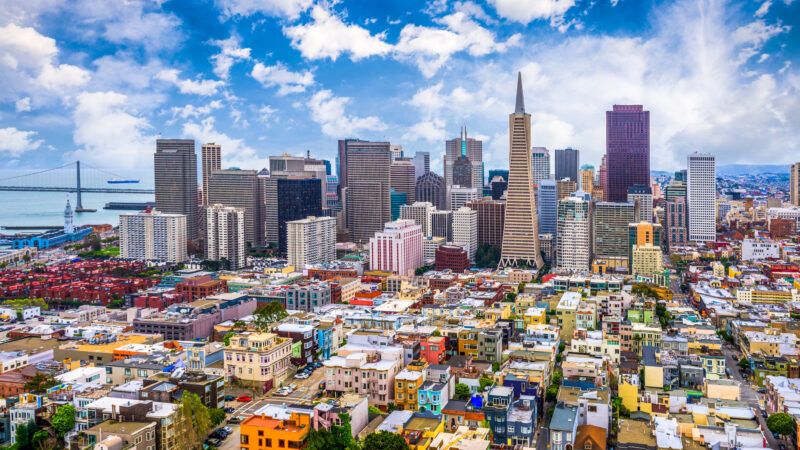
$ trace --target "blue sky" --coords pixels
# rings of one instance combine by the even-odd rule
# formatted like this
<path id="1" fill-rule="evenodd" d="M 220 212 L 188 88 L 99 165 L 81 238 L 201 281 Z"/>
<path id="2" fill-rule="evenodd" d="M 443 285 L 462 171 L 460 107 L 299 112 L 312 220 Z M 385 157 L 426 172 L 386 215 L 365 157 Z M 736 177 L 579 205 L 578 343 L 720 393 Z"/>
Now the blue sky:
<path id="1" fill-rule="evenodd" d="M 651 112 L 652 168 L 671 170 L 681 166 L 688 152 L 714 152 L 721 163 L 788 163 L 800 159 L 800 84 L 798 72 L 800 1 L 625 0 L 347 1 L 290 0 L 120 1 L 11 0 L 0 14 L 0 163 L 4 168 L 51 167 L 77 159 L 121 173 L 149 177 L 156 137 L 182 137 L 222 143 L 224 165 L 263 168 L 269 155 L 286 152 L 334 159 L 337 139 L 347 137 L 388 140 L 403 145 L 407 152 L 431 151 L 434 169 L 440 171 L 445 138 L 455 137 L 463 123 L 472 136 L 482 137 L 487 168 L 507 166 L 507 115 L 513 107 L 516 71 L 523 72 L 527 111 L 533 114 L 533 144 L 553 149 L 571 146 L 581 150 L 581 163 L 598 164 L 605 147 L 604 112 L 615 103 L 643 103 Z"/>

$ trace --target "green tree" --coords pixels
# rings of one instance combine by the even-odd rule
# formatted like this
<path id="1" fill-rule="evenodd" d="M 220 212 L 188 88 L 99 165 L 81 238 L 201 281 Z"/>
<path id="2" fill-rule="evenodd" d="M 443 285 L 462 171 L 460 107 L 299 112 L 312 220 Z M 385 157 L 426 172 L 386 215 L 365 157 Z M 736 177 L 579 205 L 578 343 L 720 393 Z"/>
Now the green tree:
<path id="1" fill-rule="evenodd" d="M 255 329 L 262 332 L 266 332 L 270 330 L 272 325 L 288 316 L 288 314 L 282 305 L 278 302 L 270 302 L 265 306 L 257 310 L 254 315 L 253 325 Z"/>
<path id="2" fill-rule="evenodd" d="M 470 395 L 470 389 L 466 384 L 462 383 L 457 383 L 455 386 L 455 398 L 458 400 L 465 400 L 469 399 Z"/>
<path id="3" fill-rule="evenodd" d="M 226 416 L 225 411 L 221 408 L 209 408 L 208 410 L 210 422 L 212 427 L 215 427 L 221 424 L 225 420 Z"/>
<path id="4" fill-rule="evenodd" d="M 369 416 L 373 417 L 385 415 L 383 414 L 385 413 L 375 406 L 369 405 L 368 410 L 368 412 Z"/>
<path id="5" fill-rule="evenodd" d="M 381 431 L 376 433 L 371 433 L 364 438 L 361 444 L 362 450 L 408 450 L 408 446 L 404 438 L 398 434 L 385 431 Z"/>
<path id="6" fill-rule="evenodd" d="M 59 438 L 63 438 L 66 434 L 74 429 L 76 423 L 75 418 L 76 408 L 71 404 L 67 403 L 58 407 L 50 421 Z"/>
<path id="7" fill-rule="evenodd" d="M 415 275 L 417 276 L 421 276 L 425 273 L 429 271 L 434 269 L 434 265 L 425 265 L 415 269 Z"/>
<path id="8" fill-rule="evenodd" d="M 11 299 L 3 301 L 3 305 L 16 309 L 23 308 L 29 306 L 38 306 L 43 311 L 48 309 L 48 305 L 46 301 L 42 298 L 21 298 L 19 299 Z"/>
<path id="9" fill-rule="evenodd" d="M 227 332 L 223 337 L 223 341 L 226 346 L 230 346 L 230 342 L 231 338 L 236 334 L 233 332 Z"/>
<path id="10" fill-rule="evenodd" d="M 561 371 L 558 370 L 554 372 L 552 376 L 552 380 L 551 380 L 553 385 L 560 385 L 562 380 L 563 375 Z"/>
<path id="11" fill-rule="evenodd" d="M 491 386 L 494 382 L 493 378 L 485 374 L 483 374 L 479 379 L 479 387 L 481 392 L 485 391 L 486 387 Z"/>
<path id="12" fill-rule="evenodd" d="M 555 384 L 551 384 L 546 390 L 546 395 L 545 397 L 546 401 L 551 402 L 556 400 L 559 389 L 559 386 Z"/>
<path id="13" fill-rule="evenodd" d="M 211 426 L 211 421 L 208 409 L 196 394 L 186 391 L 185 390 L 180 399 L 178 410 L 179 430 L 178 434 L 181 441 L 180 448 L 193 449 L 201 449 L 204 440 L 208 434 Z"/>
<path id="14" fill-rule="evenodd" d="M 499 247 L 488 244 L 483 244 L 478 247 L 476 251 L 475 264 L 476 267 L 487 268 L 496 268 L 499 264 L 501 253 Z"/>
<path id="15" fill-rule="evenodd" d="M 441 336 L 441 332 L 437 327 L 437 329 L 433 331 L 432 336 L 436 337 L 440 337 Z"/>
<path id="16" fill-rule="evenodd" d="M 767 419 L 767 428 L 774 433 L 784 436 L 788 436 L 793 434 L 795 427 L 795 423 L 793 418 L 791 415 L 784 413 L 777 413 L 770 415 Z"/>
<path id="17" fill-rule="evenodd" d="M 32 446 L 35 450 L 41 450 L 45 449 L 50 448 L 49 446 L 53 441 L 51 436 L 49 432 L 43 429 L 40 429 L 35 432 L 31 438 L 31 442 Z"/>
<path id="18" fill-rule="evenodd" d="M 750 368 L 750 364 L 749 360 L 745 357 L 742 357 L 738 364 L 740 368 L 746 370 Z"/>
<path id="19" fill-rule="evenodd" d="M 12 448 L 15 450 L 33 450 L 33 436 L 38 430 L 38 426 L 32 421 L 17 425 L 15 436 L 15 444 Z"/>
<path id="20" fill-rule="evenodd" d="M 350 418 L 348 414 L 339 414 L 341 425 L 332 425 L 328 430 L 324 429 L 310 431 L 306 443 L 305 450 L 358 450 L 358 442 L 353 439 L 351 432 Z"/>
<path id="21" fill-rule="evenodd" d="M 33 377 L 24 384 L 24 389 L 29 392 L 36 394 L 43 394 L 50 388 L 55 386 L 59 384 L 58 380 L 57 380 L 51 375 L 47 375 L 43 373 L 39 372 Z"/>

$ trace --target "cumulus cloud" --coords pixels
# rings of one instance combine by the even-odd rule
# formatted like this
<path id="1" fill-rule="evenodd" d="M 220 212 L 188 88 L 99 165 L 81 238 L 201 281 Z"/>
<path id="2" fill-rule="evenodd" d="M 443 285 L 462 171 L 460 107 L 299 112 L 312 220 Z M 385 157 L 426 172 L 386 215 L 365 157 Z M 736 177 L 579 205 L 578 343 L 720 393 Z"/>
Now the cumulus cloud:
<path id="1" fill-rule="evenodd" d="M 73 140 L 80 149 L 65 155 L 65 159 L 79 159 L 97 167 L 108 167 L 112 165 L 117 168 L 143 174 L 152 173 L 152 156 L 155 146 L 155 138 L 152 128 L 146 119 L 128 107 L 126 95 L 117 92 L 106 91 L 102 92 L 84 92 L 77 96 L 73 117 L 75 124 Z"/>
<path id="2" fill-rule="evenodd" d="M 229 16 L 248 16 L 259 13 L 271 16 L 285 17 L 290 19 L 294 19 L 311 6 L 313 0 L 220 0 L 219 3 L 224 13 Z"/>
<path id="3" fill-rule="evenodd" d="M 176 85 L 181 93 L 188 94 L 194 94 L 204 96 L 208 96 L 216 94 L 219 88 L 223 86 L 224 82 L 216 80 L 201 80 L 182 79 L 179 77 L 180 71 L 173 69 L 167 69 L 161 71 L 156 74 L 157 79 Z"/>
<path id="4" fill-rule="evenodd" d="M 182 128 L 182 133 L 184 137 L 194 139 L 200 142 L 214 142 L 222 146 L 223 150 L 222 154 L 224 167 L 258 168 L 265 166 L 265 158 L 260 157 L 255 149 L 249 146 L 243 139 L 231 137 L 227 134 L 216 129 L 215 119 L 212 117 L 208 117 L 199 122 L 189 122 L 184 124 Z"/>
<path id="5" fill-rule="evenodd" d="M 37 134 L 35 131 L 26 131 L 20 130 L 14 127 L 9 127 L 5 128 L 0 128 L 0 155 L 7 156 L 16 157 L 28 151 L 38 149 L 44 141 L 40 139 L 34 139 Z"/>
<path id="6" fill-rule="evenodd" d="M 322 90 L 315 93 L 309 101 L 312 120 L 319 124 L 324 134 L 333 137 L 353 136 L 361 132 L 386 130 L 387 126 L 376 116 L 359 117 L 348 113 L 347 108 L 351 102 L 350 97 L 337 97 L 329 90 Z"/>
<path id="7" fill-rule="evenodd" d="M 562 23 L 564 15 L 571 8 L 576 5 L 574 0 L 489 0 L 489 3 L 493 5 L 499 15 L 506 19 L 526 25 L 535 20 L 545 19 L 550 21 L 551 25 L 556 26 Z"/>
<path id="8" fill-rule="evenodd" d="M 245 61 L 250 59 L 251 49 L 241 47 L 240 39 L 236 36 L 232 36 L 227 39 L 221 40 L 213 40 L 209 43 L 218 47 L 221 51 L 211 57 L 214 68 L 214 74 L 218 77 L 225 80 L 229 78 L 231 67 L 238 61 Z"/>
<path id="9" fill-rule="evenodd" d="M 372 56 L 385 55 L 391 51 L 392 46 L 385 42 L 385 34 L 372 35 L 369 30 L 354 24 L 347 24 L 340 18 L 324 7 L 318 5 L 313 7 L 310 22 L 303 24 L 285 27 L 283 31 L 286 36 L 290 38 L 292 46 L 299 50 L 304 57 L 310 59 L 330 59 L 335 61 L 341 54 L 348 54 L 351 60 L 355 61 Z"/>
<path id="10" fill-rule="evenodd" d="M 192 118 L 195 119 L 207 116 L 216 110 L 222 108 L 222 102 L 219 100 L 214 100 L 204 105 L 197 106 L 190 104 L 179 106 L 171 107 L 169 111 L 172 118 L 169 123 L 174 123 L 178 119 L 188 119 Z"/>
<path id="11" fill-rule="evenodd" d="M 266 66 L 259 61 L 253 68 L 250 75 L 265 87 L 278 87 L 278 95 L 283 96 L 292 93 L 298 93 L 303 92 L 314 83 L 314 77 L 311 71 L 293 72 L 288 69 L 280 62 L 271 66 Z"/>
<path id="12" fill-rule="evenodd" d="M 21 99 L 20 99 L 15 102 L 15 108 L 17 112 L 28 112 L 32 110 L 30 97 L 25 97 Z"/>

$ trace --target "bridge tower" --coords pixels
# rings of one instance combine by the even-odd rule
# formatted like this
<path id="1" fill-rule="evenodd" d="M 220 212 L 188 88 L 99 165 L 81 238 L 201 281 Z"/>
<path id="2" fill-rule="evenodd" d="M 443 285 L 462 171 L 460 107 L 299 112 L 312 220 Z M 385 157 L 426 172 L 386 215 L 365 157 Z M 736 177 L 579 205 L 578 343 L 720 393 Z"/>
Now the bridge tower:
<path id="1" fill-rule="evenodd" d="M 75 212 L 96 212 L 96 209 L 84 208 L 82 203 L 82 199 L 81 178 L 80 161 L 76 161 L 76 186 L 77 198 Z"/>

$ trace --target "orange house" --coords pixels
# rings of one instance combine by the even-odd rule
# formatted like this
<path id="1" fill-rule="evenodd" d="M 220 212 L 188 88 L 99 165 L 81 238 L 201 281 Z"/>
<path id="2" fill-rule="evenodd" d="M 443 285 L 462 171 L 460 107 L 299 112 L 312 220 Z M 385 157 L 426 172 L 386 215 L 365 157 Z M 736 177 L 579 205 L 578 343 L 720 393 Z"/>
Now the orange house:
<path id="1" fill-rule="evenodd" d="M 291 413 L 290 420 L 279 420 L 270 418 L 263 415 L 250 417 L 241 423 L 240 430 L 240 450 L 275 450 L 298 449 L 302 448 L 310 430 L 310 415 Z"/>

